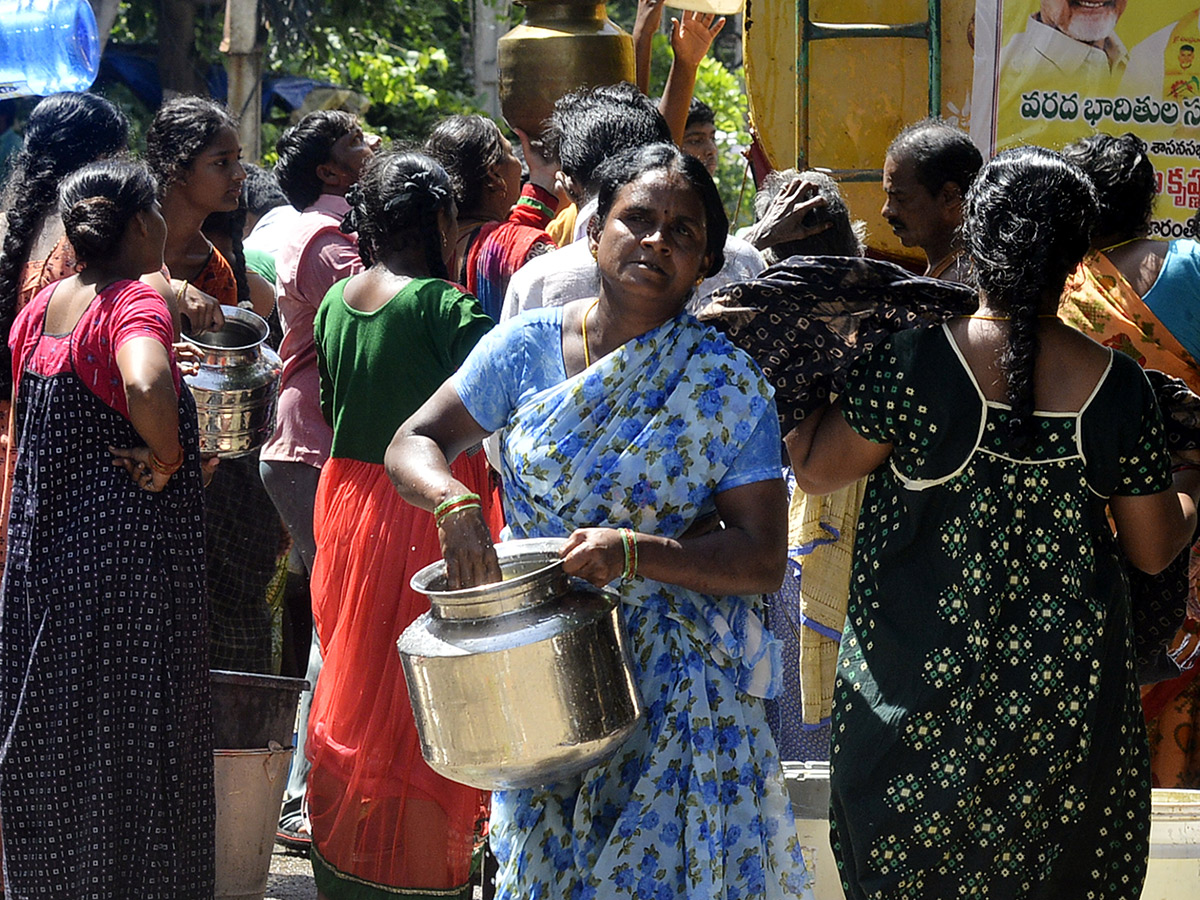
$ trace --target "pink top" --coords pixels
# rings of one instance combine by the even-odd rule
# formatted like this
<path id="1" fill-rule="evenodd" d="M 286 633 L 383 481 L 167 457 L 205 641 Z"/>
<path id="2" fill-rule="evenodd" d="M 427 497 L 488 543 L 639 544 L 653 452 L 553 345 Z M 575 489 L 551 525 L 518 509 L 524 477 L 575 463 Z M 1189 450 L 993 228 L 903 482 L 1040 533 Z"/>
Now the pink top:
<path id="1" fill-rule="evenodd" d="M 21 374 L 26 370 L 47 376 L 70 372 L 73 354 L 75 372 L 93 394 L 128 419 L 129 413 L 123 380 L 116 361 L 117 352 L 132 338 L 149 337 L 159 341 L 170 355 L 176 394 L 181 390 L 180 373 L 175 365 L 172 347 L 173 331 L 170 314 L 165 301 L 157 292 L 142 282 L 122 280 L 103 288 L 70 333 L 61 335 L 44 334 L 43 327 L 47 306 L 59 282 L 52 283 L 41 290 L 16 316 L 9 337 L 13 363 L 13 382 L 18 391 Z"/>
<path id="2" fill-rule="evenodd" d="M 322 417 L 319 402 L 319 374 L 313 328 L 315 315 L 326 293 L 338 281 L 363 270 L 355 236 L 341 233 L 337 227 L 350 206 L 342 196 L 324 194 L 296 220 L 289 239 L 276 258 L 278 306 L 284 330 L 280 351 L 283 364 L 275 434 L 259 453 L 264 460 L 300 462 L 319 468 L 329 458 L 332 442 L 332 430 Z"/>

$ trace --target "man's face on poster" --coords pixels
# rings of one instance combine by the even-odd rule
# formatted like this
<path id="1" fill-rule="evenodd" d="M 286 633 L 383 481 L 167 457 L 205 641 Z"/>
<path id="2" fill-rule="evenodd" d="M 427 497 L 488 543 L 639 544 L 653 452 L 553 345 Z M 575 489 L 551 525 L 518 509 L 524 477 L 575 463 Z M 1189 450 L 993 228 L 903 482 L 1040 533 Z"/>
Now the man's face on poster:
<path id="1" fill-rule="evenodd" d="M 1183 46 L 1179 52 L 1179 64 L 1181 69 L 1188 69 L 1192 66 L 1194 59 L 1194 48 L 1187 46 Z"/>
<path id="2" fill-rule="evenodd" d="M 1098 43 L 1110 37 L 1129 0 L 1040 0 L 1040 21 L 1076 40 L 1087 43 Z"/>

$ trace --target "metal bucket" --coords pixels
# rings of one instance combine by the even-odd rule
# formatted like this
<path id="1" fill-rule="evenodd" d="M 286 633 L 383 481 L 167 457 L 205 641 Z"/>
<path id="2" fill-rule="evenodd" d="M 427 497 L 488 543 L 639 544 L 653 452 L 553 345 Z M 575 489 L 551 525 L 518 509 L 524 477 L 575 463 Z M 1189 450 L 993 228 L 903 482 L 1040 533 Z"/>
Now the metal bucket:
<path id="1" fill-rule="evenodd" d="M 281 746 L 290 746 L 293 742 L 300 693 L 310 687 L 306 680 L 232 671 L 210 670 L 214 735 L 214 747 L 225 749 L 264 749 L 274 742 Z"/>
<path id="2" fill-rule="evenodd" d="M 398 643 L 423 755 L 430 767 L 451 780 L 486 789 L 507 789 L 547 784 L 575 775 L 613 754 L 635 729 L 642 715 L 642 702 L 632 675 L 628 638 L 616 595 L 564 574 L 558 555 L 562 539 L 511 541 L 496 546 L 505 582 L 448 592 L 443 561 L 423 569 L 412 578 L 412 588 L 429 596 L 432 609 L 407 628 Z"/>
<path id="3" fill-rule="evenodd" d="M 282 364 L 278 355 L 264 343 L 270 331 L 267 322 L 252 311 L 230 306 L 221 306 L 226 321 L 222 328 L 194 335 L 184 334 L 182 338 L 202 355 L 198 373 L 183 377 L 196 401 L 201 453 L 212 453 L 225 458 L 243 456 L 262 446 L 274 432 Z"/>
<path id="4" fill-rule="evenodd" d="M 825 761 L 782 762 L 784 777 L 789 793 L 796 822 L 797 833 L 807 867 L 814 880 L 814 900 L 844 900 L 840 877 L 830 843 L 830 800 L 829 763 Z"/>
<path id="5" fill-rule="evenodd" d="M 1149 866 L 1141 900 L 1192 900 L 1200 895 L 1200 790 L 1154 789 L 1152 793 L 1150 848 Z"/>
<path id="6" fill-rule="evenodd" d="M 215 900 L 263 900 L 266 891 L 271 859 L 292 749 L 276 746 L 259 750 L 214 750 L 214 771 L 216 814 Z"/>

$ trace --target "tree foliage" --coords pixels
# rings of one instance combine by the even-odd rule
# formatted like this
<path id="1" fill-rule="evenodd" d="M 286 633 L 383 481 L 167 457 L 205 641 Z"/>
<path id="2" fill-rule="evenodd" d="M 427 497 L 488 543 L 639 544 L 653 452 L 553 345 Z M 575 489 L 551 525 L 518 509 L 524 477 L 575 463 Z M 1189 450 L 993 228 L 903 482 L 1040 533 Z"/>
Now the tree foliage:
<path id="1" fill-rule="evenodd" d="M 268 44 L 268 65 L 271 72 L 296 74 L 352 88 L 366 96 L 372 104 L 364 116 L 368 125 L 381 135 L 403 141 L 421 140 L 441 116 L 478 109 L 479 103 L 472 94 L 470 74 L 462 63 L 465 34 L 462 19 L 445 15 L 442 7 L 459 9 L 457 0 L 439 3 L 421 0 L 403 7 L 376 8 L 371 23 L 332 22 L 309 28 L 310 41 L 290 49 L 283 43 Z M 421 6 L 427 7 L 428 17 L 417 14 Z"/>
<path id="2" fill-rule="evenodd" d="M 302 76 L 353 89 L 371 101 L 364 117 L 369 129 L 399 142 L 421 142 L 440 118 L 454 113 L 480 111 L 484 99 L 474 96 L 470 69 L 472 0 L 407 0 L 403 3 L 372 3 L 361 0 L 259 0 L 264 23 L 264 74 Z M 733 71 L 719 60 L 735 57 L 737 36 L 723 35 L 698 72 L 696 96 L 713 107 L 722 155 L 717 180 L 731 216 L 740 225 L 753 219 L 749 207 L 752 185 L 741 199 L 745 168 L 742 151 L 750 142 L 745 120 L 744 82 L 739 69 Z M 160 38 L 163 0 L 128 0 L 123 4 L 111 37 L 116 45 L 151 44 Z M 192 45 L 198 75 L 222 58 L 219 49 L 225 4 L 212 3 L 198 8 Z M 654 36 L 650 91 L 660 95 L 671 61 L 670 41 L 665 33 Z M 286 111 L 274 108 L 263 124 L 264 160 L 270 162 L 276 136 L 290 121 Z M 131 113 L 138 133 L 152 112 L 140 108 L 129 92 L 117 87 L 104 90 Z M 613 0 L 608 5 L 610 18 L 631 32 L 637 0 Z M 501 19 L 515 24 L 523 18 L 522 8 L 500 0 L 482 0 L 498 10 Z M 678 10 L 667 10 L 663 29 Z"/>

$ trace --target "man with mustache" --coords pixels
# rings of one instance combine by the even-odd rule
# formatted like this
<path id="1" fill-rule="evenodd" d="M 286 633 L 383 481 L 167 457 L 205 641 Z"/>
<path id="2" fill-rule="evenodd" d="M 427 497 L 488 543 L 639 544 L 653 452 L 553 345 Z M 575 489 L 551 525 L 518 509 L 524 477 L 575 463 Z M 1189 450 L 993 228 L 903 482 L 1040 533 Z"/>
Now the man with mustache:
<path id="1" fill-rule="evenodd" d="M 1129 0 L 1040 0 L 1039 11 L 1031 15 L 1024 31 L 1014 36 L 1002 52 L 1000 68 L 1004 80 L 1019 82 L 1021 89 L 1055 89 L 1066 92 L 1079 91 L 1081 96 L 1105 96 L 1110 94 L 1124 72 L 1130 55 L 1115 33 L 1115 28 Z"/>
<path id="2" fill-rule="evenodd" d="M 962 222 L 962 204 L 967 191 L 982 165 L 982 154 L 964 132 L 938 119 L 927 119 L 905 128 L 888 147 L 883 170 L 883 186 L 886 198 L 881 214 L 905 247 L 920 247 L 927 257 L 926 276 L 961 282 L 965 280 L 967 266 L 961 255 L 958 232 Z"/>

